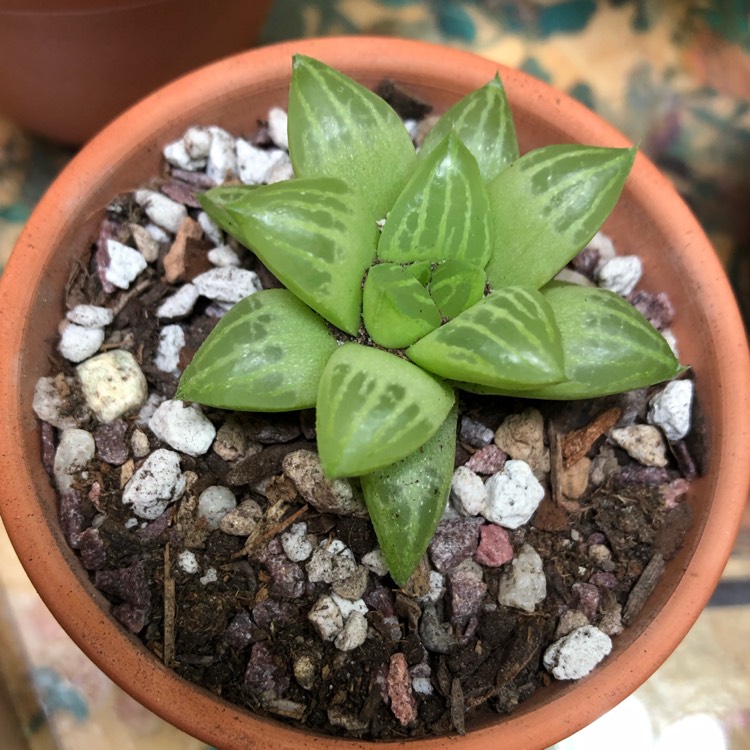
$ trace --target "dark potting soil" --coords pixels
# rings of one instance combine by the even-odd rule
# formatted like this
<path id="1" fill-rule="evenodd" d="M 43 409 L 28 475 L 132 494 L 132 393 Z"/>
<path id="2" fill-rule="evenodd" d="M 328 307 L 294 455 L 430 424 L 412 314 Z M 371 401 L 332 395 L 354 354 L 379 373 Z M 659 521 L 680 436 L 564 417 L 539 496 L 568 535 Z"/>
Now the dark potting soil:
<path id="1" fill-rule="evenodd" d="M 154 520 L 138 519 L 122 501 L 122 490 L 149 453 L 167 447 L 148 426 L 148 415 L 131 413 L 104 425 L 91 416 L 79 416 L 77 426 L 94 434 L 96 455 L 60 496 L 61 529 L 123 626 L 139 636 L 152 653 L 186 679 L 252 711 L 329 734 L 381 739 L 464 732 L 478 712 L 509 713 L 534 692 L 554 680 L 541 661 L 551 643 L 574 628 L 589 623 L 614 638 L 636 618 L 664 569 L 679 548 L 691 522 L 689 507 L 680 501 L 702 464 L 704 448 L 700 430 L 670 445 L 666 466 L 640 465 L 608 438 L 613 427 L 645 423 L 649 400 L 658 387 L 570 405 L 461 394 L 456 466 L 467 465 L 483 478 L 500 471 L 506 459 L 527 455 L 546 495 L 530 522 L 506 533 L 515 556 L 528 545 L 542 558 L 547 595 L 529 611 L 499 603 L 498 595 L 513 563 L 488 561 L 482 528 L 490 526 L 481 517 L 447 516 L 410 584 L 402 591 L 374 562 L 365 567 L 361 560 L 378 546 L 368 519 L 320 511 L 285 471 L 284 457 L 299 451 L 315 452 L 314 414 L 309 411 L 277 415 L 235 415 L 212 409 L 203 410 L 216 429 L 235 436 L 198 457 L 180 453 L 180 468 L 187 484 L 182 495 Z M 145 226 L 149 220 L 132 196 L 121 196 L 110 207 L 98 241 L 72 274 L 67 293 L 68 309 L 83 303 L 105 307 L 116 313 L 100 351 L 123 349 L 133 353 L 158 401 L 174 397 L 179 375 L 155 366 L 164 320 L 156 316 L 157 307 L 181 285 L 206 268 L 204 238 L 196 239 L 174 284 L 164 279 L 164 261 L 172 240 L 159 243 L 159 255 L 127 290 L 103 289 L 101 248 L 109 237 L 134 245 L 132 224 Z M 342 650 L 340 639 L 325 640 L 308 616 L 318 602 L 332 593 L 364 614 L 367 637 L 351 650 Z M 255 514 L 249 533 L 237 535 L 215 527 L 197 510 L 201 492 L 216 486 L 229 488 L 239 504 L 249 500 Z M 220 317 L 215 301 L 199 299 L 191 313 L 176 321 L 185 334 L 178 367 L 183 368 Z M 522 441 L 507 453 L 494 445 L 492 436 L 508 417 L 522 414 L 543 424 L 532 447 Z M 55 353 L 52 366 L 65 411 L 81 415 L 84 402 L 73 363 Z M 194 217 L 200 178 L 169 169 L 150 186 L 180 197 Z M 346 575 L 321 580 L 308 569 L 314 554 L 337 540 L 337 557 L 347 557 Z M 301 522 L 310 552 L 304 559 L 291 559 L 280 539 Z M 49 424 L 43 426 L 45 463 L 51 475 L 60 432 Z M 244 252 L 240 265 L 257 273 L 265 289 L 279 284 L 251 253 Z M 663 311 L 654 296 L 644 296 L 639 304 Z M 265 129 L 254 142 L 270 147 Z M 143 435 L 147 441 L 147 453 L 135 449 Z"/>

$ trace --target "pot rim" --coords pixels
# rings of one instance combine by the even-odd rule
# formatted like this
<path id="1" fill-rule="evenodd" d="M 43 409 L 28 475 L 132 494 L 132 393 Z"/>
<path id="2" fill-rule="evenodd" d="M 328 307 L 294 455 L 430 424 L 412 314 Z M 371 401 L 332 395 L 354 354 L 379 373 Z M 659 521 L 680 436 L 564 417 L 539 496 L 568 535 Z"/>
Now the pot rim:
<path id="1" fill-rule="evenodd" d="M 471 731 L 466 737 L 423 738 L 420 745 L 438 750 L 460 742 L 464 749 L 485 747 L 489 741 L 527 749 L 550 745 L 591 722 L 642 684 L 678 645 L 703 609 L 721 575 L 739 526 L 750 481 L 744 458 L 750 454 L 750 360 L 742 322 L 723 268 L 694 217 L 668 182 L 641 153 L 629 179 L 634 191 L 645 191 L 655 216 L 677 215 L 688 243 L 702 249 L 682 259 L 686 272 L 696 276 L 699 289 L 710 301 L 707 312 L 717 337 L 711 342 L 713 357 L 733 356 L 732 366 L 720 364 L 722 397 L 719 423 L 732 442 L 713 445 L 720 468 L 706 490 L 720 498 L 706 522 L 682 578 L 659 613 L 627 648 L 611 657 L 589 677 L 530 711 L 519 710 L 495 725 Z M 149 135 L 175 111 L 198 112 L 206 91 L 214 92 L 212 99 L 226 98 L 247 70 L 269 79 L 269 86 L 289 79 L 291 54 L 298 52 L 318 57 L 361 78 L 373 59 L 385 64 L 369 77 L 395 77 L 413 58 L 430 61 L 419 74 L 425 83 L 434 74 L 455 82 L 457 94 L 480 74 L 486 82 L 499 70 L 512 105 L 521 88 L 534 88 L 535 98 L 527 105 L 533 118 L 557 117 L 574 131 L 580 118 L 596 122 L 599 145 L 630 146 L 615 129 L 572 99 L 523 73 L 464 51 L 417 41 L 376 37 L 332 37 L 285 42 L 235 55 L 190 73 L 145 98 L 111 123 L 70 162 L 43 197 L 25 227 L 0 282 L 0 339 L 7 352 L 17 352 L 27 329 L 23 322 L 42 272 L 27 265 L 32 253 L 44 260 L 51 250 L 43 245 L 45 235 L 74 215 L 85 174 L 105 174 L 127 159 L 133 144 L 149 144 Z M 82 587 L 37 507 L 26 505 L 4 487 L 0 489 L 0 506 L 9 536 L 23 564 L 44 601 L 78 646 L 115 682 L 128 684 L 128 692 L 167 721 L 209 742 L 221 736 L 230 747 L 296 748 L 305 740 L 309 747 L 352 749 L 372 747 L 372 743 L 311 734 L 246 712 L 179 678 L 131 636 L 86 593 L 74 608 L 70 603 Z M 28 413 L 22 413 L 18 390 L 21 375 L 16 356 L 0 357 L 0 395 L 7 406 L 6 427 L 0 440 L 0 476 L 16 476 L 27 492 L 33 490 L 29 466 L 24 469 L 20 440 L 12 438 L 13 429 L 36 430 Z M 402 747 L 409 742 L 378 742 L 382 748 Z M 187 692 L 175 701 L 173 689 Z M 278 61 L 287 60 L 281 73 Z"/>

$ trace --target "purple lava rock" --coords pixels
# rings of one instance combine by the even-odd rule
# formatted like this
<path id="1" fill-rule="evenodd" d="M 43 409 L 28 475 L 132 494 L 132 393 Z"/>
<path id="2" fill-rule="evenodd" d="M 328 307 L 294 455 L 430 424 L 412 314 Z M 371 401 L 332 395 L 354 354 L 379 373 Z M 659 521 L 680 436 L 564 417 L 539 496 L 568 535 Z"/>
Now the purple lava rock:
<path id="1" fill-rule="evenodd" d="M 161 185 L 161 192 L 173 200 L 190 208 L 201 208 L 200 204 L 195 195 L 195 187 L 179 179 L 172 179 Z"/>
<path id="2" fill-rule="evenodd" d="M 487 586 L 477 571 L 462 569 L 458 569 L 448 574 L 448 579 L 450 594 L 450 602 L 453 622 L 459 622 L 477 613 L 487 590 Z"/>
<path id="3" fill-rule="evenodd" d="M 661 330 L 667 327 L 672 323 L 674 316 L 674 308 L 668 296 L 665 292 L 660 292 L 655 294 L 647 291 L 639 290 L 630 296 L 629 301 L 643 316 L 647 318 L 656 329 Z"/>
<path id="4" fill-rule="evenodd" d="M 676 461 L 680 472 L 686 480 L 691 481 L 697 477 L 698 473 L 696 465 L 692 455 L 685 441 L 680 440 L 670 443 L 670 449 Z"/>
<path id="5" fill-rule="evenodd" d="M 119 598 L 125 602 L 139 608 L 149 608 L 151 603 L 151 594 L 148 584 L 144 560 L 140 560 L 128 567 L 110 570 L 97 570 L 94 577 L 94 585 L 103 592 Z"/>
<path id="6" fill-rule="evenodd" d="M 687 479 L 679 478 L 661 487 L 661 493 L 664 500 L 665 507 L 671 509 L 677 506 L 688 492 L 690 484 Z"/>
<path id="7" fill-rule="evenodd" d="M 664 484 L 670 481 L 671 477 L 669 470 L 664 468 L 630 465 L 622 468 L 618 473 L 613 476 L 615 488 L 619 488 L 637 485 L 642 485 L 656 487 Z"/>
<path id="8" fill-rule="evenodd" d="M 260 694 L 264 694 L 268 697 L 281 697 L 289 687 L 290 679 L 282 667 L 275 663 L 271 650 L 263 641 L 253 645 L 244 676 L 245 684 Z"/>
<path id="9" fill-rule="evenodd" d="M 83 565 L 88 570 L 96 570 L 102 566 L 107 560 L 106 548 L 98 528 L 88 528 L 81 533 L 78 538 L 78 547 Z"/>
<path id="10" fill-rule="evenodd" d="M 119 466 L 125 463 L 130 456 L 129 446 L 126 441 L 127 423 L 123 420 L 116 420 L 108 424 L 101 424 L 94 433 L 94 437 L 97 453 L 100 459 L 110 464 Z"/>
<path id="11" fill-rule="evenodd" d="M 490 444 L 478 450 L 471 457 L 466 463 L 466 467 L 479 474 L 488 475 L 494 474 L 502 470 L 507 459 L 507 454 L 494 444 Z"/>
<path id="12" fill-rule="evenodd" d="M 601 258 L 599 250 L 592 248 L 584 248 L 578 255 L 574 257 L 571 263 L 573 269 L 591 279 L 594 278 L 595 272 Z"/>
<path id="13" fill-rule="evenodd" d="M 172 517 L 175 511 L 175 507 L 173 506 L 166 509 L 160 516 L 150 523 L 136 531 L 137 536 L 144 540 L 152 540 L 157 538 L 163 534 L 168 528 Z"/>
<path id="14" fill-rule="evenodd" d="M 600 593 L 597 587 L 591 583 L 583 583 L 579 582 L 572 585 L 572 607 L 583 613 L 591 623 L 595 620 L 600 600 Z"/>
<path id="15" fill-rule="evenodd" d="M 274 623 L 282 623 L 290 620 L 296 615 L 296 609 L 294 605 L 288 602 L 282 602 L 269 598 L 256 605 L 252 610 L 252 615 L 255 622 L 258 626 L 264 628 Z"/>
<path id="16" fill-rule="evenodd" d="M 113 222 L 106 220 L 101 223 L 98 237 L 96 243 L 97 248 L 94 257 L 97 272 L 104 292 L 111 295 L 117 288 L 106 278 L 106 273 L 111 261 L 107 246 L 107 240 L 116 238 L 117 227 Z"/>
<path id="17" fill-rule="evenodd" d="M 614 573 L 602 571 L 599 571 L 592 574 L 589 579 L 590 583 L 598 587 L 610 589 L 613 589 L 617 586 L 618 582 L 617 578 Z"/>
<path id="18" fill-rule="evenodd" d="M 131 632 L 135 634 L 139 633 L 146 625 L 150 616 L 150 607 L 137 606 L 129 603 L 123 603 L 112 608 L 112 615 Z"/>
<path id="19" fill-rule="evenodd" d="M 479 529 L 483 522 L 483 518 L 463 518 L 453 520 L 441 521 L 429 546 L 430 556 L 435 567 L 439 572 L 444 573 L 457 566 L 464 560 L 472 556 L 477 549 L 479 540 Z"/>
<path id="20" fill-rule="evenodd" d="M 48 475 L 52 478 L 54 477 L 54 460 L 56 448 L 55 439 L 55 431 L 53 426 L 46 422 L 41 422 L 42 461 L 44 468 Z"/>
<path id="21" fill-rule="evenodd" d="M 394 616 L 394 604 L 392 595 L 390 591 L 384 587 L 380 586 L 376 586 L 371 590 L 365 593 L 364 600 L 368 607 L 379 612 L 385 617 L 390 617 Z"/>
<path id="22" fill-rule="evenodd" d="M 231 621 L 224 632 L 223 637 L 225 642 L 230 646 L 237 649 L 243 649 L 252 642 L 255 633 L 258 629 L 251 616 L 247 611 L 241 611 Z"/>
<path id="23" fill-rule="evenodd" d="M 306 581 L 304 572 L 300 565 L 289 560 L 285 554 L 268 556 L 263 562 L 272 579 L 270 589 L 274 595 L 292 599 L 301 597 L 305 592 Z"/>
<path id="24" fill-rule="evenodd" d="M 494 432 L 486 426 L 467 417 L 463 417 L 461 421 L 459 440 L 464 443 L 472 447 L 479 449 L 487 445 L 493 440 Z"/>
<path id="25" fill-rule="evenodd" d="M 59 515 L 60 523 L 64 536 L 71 548 L 76 549 L 78 545 L 78 541 L 83 530 L 84 526 L 84 516 L 82 508 L 82 500 L 80 494 L 75 490 L 68 490 L 61 494 L 59 500 Z"/>

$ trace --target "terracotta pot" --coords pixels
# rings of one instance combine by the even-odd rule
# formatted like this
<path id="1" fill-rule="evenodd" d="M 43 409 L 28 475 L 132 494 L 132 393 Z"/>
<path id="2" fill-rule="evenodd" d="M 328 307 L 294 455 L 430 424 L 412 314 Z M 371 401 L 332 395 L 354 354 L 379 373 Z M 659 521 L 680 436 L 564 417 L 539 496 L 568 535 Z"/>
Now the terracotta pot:
<path id="1" fill-rule="evenodd" d="M 273 0 L 213 0 L 210 4 L 202 0 L 1 0 L 0 5 L 0 113 L 40 135 L 69 144 L 80 145 L 113 118 L 144 95 L 189 70 L 249 47 L 256 39 Z"/>
<path id="2" fill-rule="evenodd" d="M 207 67 L 164 88 L 121 116 L 79 153 L 46 194 L 29 221 L 2 278 L 0 330 L 0 395 L 5 410 L 0 442 L 0 508 L 11 539 L 29 575 L 47 605 L 82 649 L 131 695 L 175 725 L 217 747 L 298 750 L 303 747 L 358 748 L 367 743 L 314 736 L 252 715 L 177 677 L 107 615 L 108 603 L 94 587 L 62 537 L 57 520 L 55 494 L 41 465 L 39 427 L 31 408 L 33 385 L 47 370 L 47 354 L 63 311 L 63 291 L 71 266 L 93 237 L 107 202 L 118 192 L 133 188 L 158 171 L 161 145 L 180 136 L 188 125 L 218 123 L 236 132 L 249 131 L 271 105 L 285 105 L 292 52 L 314 55 L 370 85 L 388 77 L 442 109 L 491 78 L 499 66 L 471 54 L 410 41 L 358 38 L 297 41 L 249 52 Z M 544 748 L 582 727 L 618 703 L 648 678 L 681 641 L 709 599 L 732 547 L 749 488 L 747 457 L 750 453 L 750 361 L 742 325 L 724 271 L 697 223 L 671 186 L 643 156 L 639 155 L 617 208 L 605 227 L 623 252 L 642 256 L 649 290 L 666 290 L 679 311 L 675 325 L 684 361 L 694 365 L 710 449 L 706 475 L 692 485 L 688 499 L 696 519 L 680 552 L 670 565 L 635 623 L 616 639 L 613 654 L 584 681 L 541 688 L 509 718 L 487 716 L 472 725 L 467 737 L 424 740 L 419 747 L 524 749 Z M 622 136 L 582 106 L 524 73 L 501 68 L 524 151 L 553 141 L 615 146 L 627 145 Z M 385 742 L 380 748 L 402 746 Z"/>

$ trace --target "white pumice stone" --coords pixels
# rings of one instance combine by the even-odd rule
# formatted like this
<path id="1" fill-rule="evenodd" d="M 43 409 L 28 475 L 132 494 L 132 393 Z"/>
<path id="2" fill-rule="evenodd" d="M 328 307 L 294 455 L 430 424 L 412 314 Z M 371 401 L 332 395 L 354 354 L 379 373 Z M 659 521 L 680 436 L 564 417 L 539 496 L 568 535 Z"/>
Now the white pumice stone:
<path id="1" fill-rule="evenodd" d="M 237 507 L 237 502 L 234 494 L 229 488 L 217 485 L 206 488 L 198 497 L 197 517 L 204 520 L 209 529 L 214 530 L 219 528 L 222 520 L 228 513 Z"/>
<path id="2" fill-rule="evenodd" d="M 200 583 L 205 586 L 211 583 L 214 583 L 218 581 L 218 575 L 217 570 L 213 567 L 209 567 L 206 571 L 204 575 L 199 578 Z"/>
<path id="3" fill-rule="evenodd" d="M 238 139 L 236 146 L 239 178 L 244 184 L 255 185 L 265 183 L 267 175 L 273 167 L 285 157 L 286 153 L 280 149 L 261 149 L 242 139 Z"/>
<path id="4" fill-rule="evenodd" d="M 160 404 L 166 400 L 162 395 L 154 392 L 149 395 L 147 401 L 139 411 L 137 421 L 139 425 L 144 427 L 146 426 Z"/>
<path id="5" fill-rule="evenodd" d="M 169 319 L 184 317 L 191 313 L 200 295 L 197 288 L 191 283 L 187 283 L 182 286 L 172 295 L 164 300 L 156 312 L 157 317 Z"/>
<path id="6" fill-rule="evenodd" d="M 649 422 L 662 430 L 669 441 L 676 441 L 682 439 L 689 433 L 691 424 L 691 411 L 694 389 L 694 383 L 690 380 L 677 380 L 669 383 L 651 399 L 647 418 Z"/>
<path id="7" fill-rule="evenodd" d="M 188 574 L 196 574 L 199 570 L 199 564 L 195 553 L 189 550 L 184 550 L 178 555 L 177 562 L 178 567 L 184 572 Z"/>
<path id="8" fill-rule="evenodd" d="M 596 250 L 599 254 L 599 256 L 602 261 L 611 259 L 617 256 L 614 244 L 610 237 L 600 231 L 596 233 L 586 246 L 586 249 Z"/>
<path id="9" fill-rule="evenodd" d="M 88 328 L 69 322 L 63 329 L 58 346 L 58 350 L 63 357 L 71 362 L 78 363 L 83 361 L 94 355 L 99 349 L 104 341 L 105 335 L 104 330 L 100 328 Z"/>
<path id="10" fill-rule="evenodd" d="M 529 521 L 544 497 L 544 489 L 535 477 L 527 462 L 519 460 L 508 460 L 502 470 L 488 478 L 485 484 L 488 495 L 487 503 L 481 513 L 488 521 L 514 530 Z"/>
<path id="11" fill-rule="evenodd" d="M 237 161 L 235 139 L 231 134 L 221 128 L 213 126 L 209 129 L 211 133 L 211 141 L 206 169 L 206 174 L 217 186 L 237 176 Z"/>
<path id="12" fill-rule="evenodd" d="M 488 501 L 488 491 L 479 475 L 465 466 L 459 466 L 454 472 L 451 484 L 450 497 L 455 509 L 463 516 L 475 516 L 482 512 Z"/>
<path id="13" fill-rule="evenodd" d="M 163 327 L 160 332 L 160 336 L 154 363 L 159 370 L 169 373 L 179 373 L 179 363 L 180 353 L 185 344 L 185 335 L 181 326 L 175 324 Z"/>
<path id="14" fill-rule="evenodd" d="M 593 625 L 585 625 L 576 629 L 550 645 L 545 652 L 543 659 L 545 668 L 558 680 L 576 680 L 587 676 L 612 650 L 612 641 L 608 635 Z"/>
<path id="15" fill-rule="evenodd" d="M 186 130 L 182 140 L 187 153 L 191 159 L 200 160 L 206 160 L 208 157 L 212 140 L 212 134 L 210 128 L 198 126 L 192 126 Z"/>
<path id="16" fill-rule="evenodd" d="M 269 184 L 272 184 L 293 179 L 295 175 L 291 161 L 286 152 L 282 152 L 282 157 L 275 163 L 271 166 L 266 175 L 265 181 Z"/>
<path id="17" fill-rule="evenodd" d="M 175 449 L 192 456 L 204 455 L 209 449 L 215 437 L 216 431 L 213 425 L 196 404 L 187 404 L 180 400 L 165 400 L 158 407 L 149 421 L 148 426 L 157 437 Z"/>
<path id="18" fill-rule="evenodd" d="M 558 272 L 554 279 L 556 281 L 571 283 L 580 286 L 592 287 L 596 285 L 585 275 L 568 267 L 565 267 Z"/>
<path id="19" fill-rule="evenodd" d="M 339 540 L 334 540 L 329 544 L 323 542 L 321 546 L 312 553 L 312 557 L 305 567 L 310 581 L 314 583 L 320 582 L 331 583 L 348 578 L 356 571 L 356 564 L 353 553 Z"/>
<path id="20" fill-rule="evenodd" d="M 235 267 L 240 265 L 240 258 L 231 246 L 224 244 L 213 248 L 207 252 L 208 259 L 214 266 L 221 267 Z"/>
<path id="21" fill-rule="evenodd" d="M 252 498 L 248 498 L 240 503 L 237 507 L 228 511 L 220 520 L 219 527 L 223 533 L 235 536 L 249 536 L 256 528 L 263 515 L 263 512 L 259 504 Z"/>
<path id="22" fill-rule="evenodd" d="M 113 319 L 113 312 L 108 308 L 99 306 L 84 304 L 79 304 L 66 313 L 66 318 L 71 322 L 77 325 L 89 328 L 102 328 L 112 323 Z"/>
<path id="23" fill-rule="evenodd" d="M 541 558 L 534 548 L 525 543 L 512 562 L 510 568 L 501 577 L 498 596 L 498 602 L 502 605 L 517 608 L 530 613 L 534 611 L 537 604 L 544 600 L 546 596 L 546 579 Z"/>
<path id="24" fill-rule="evenodd" d="M 107 239 L 107 252 L 109 256 L 109 263 L 105 270 L 105 279 L 120 289 L 128 289 L 133 280 L 147 267 L 147 262 L 143 255 L 136 249 L 112 239 Z"/>
<path id="25" fill-rule="evenodd" d="M 135 515 L 142 519 L 151 520 L 158 518 L 170 503 L 178 499 L 184 493 L 186 481 L 180 469 L 180 457 L 178 453 L 165 449 L 156 449 L 135 472 L 124 488 L 122 496 L 123 504 L 131 506 Z"/>
<path id="26" fill-rule="evenodd" d="M 100 422 L 108 423 L 129 412 L 142 406 L 148 398 L 148 388 L 145 376 L 132 354 L 124 350 L 112 350 L 95 356 L 83 362 L 75 368 L 82 387 L 82 391 L 87 404 Z"/>
<path id="27" fill-rule="evenodd" d="M 95 444 L 93 436 L 87 431 L 76 428 L 68 428 L 63 431 L 55 453 L 53 468 L 54 477 L 59 491 L 64 493 L 72 488 L 74 475 L 83 470 L 86 466 L 95 456 Z"/>
<path id="28" fill-rule="evenodd" d="M 600 287 L 607 289 L 623 296 L 629 295 L 640 280 L 643 272 L 642 263 L 638 256 L 631 255 L 629 256 L 619 256 L 602 262 L 597 269 L 597 279 Z"/>
<path id="29" fill-rule="evenodd" d="M 368 630 L 368 624 L 364 614 L 358 611 L 353 611 L 347 619 L 343 628 L 338 634 L 334 641 L 334 645 L 338 650 L 346 652 L 357 648 L 363 644 L 366 639 Z"/>
<path id="30" fill-rule="evenodd" d="M 380 578 L 388 574 L 388 570 L 383 552 L 379 547 L 367 553 L 361 558 L 362 564 L 371 572 Z"/>
<path id="31" fill-rule="evenodd" d="M 363 599 L 358 599 L 353 601 L 334 593 L 329 594 L 340 610 L 344 621 L 347 621 L 353 612 L 358 612 L 364 615 L 368 612 L 368 608 Z"/>
<path id="32" fill-rule="evenodd" d="M 618 446 L 622 448 L 635 460 L 645 466 L 658 467 L 663 467 L 667 465 L 667 447 L 661 432 L 658 428 L 652 425 L 635 424 L 624 427 L 612 429 L 609 436 Z"/>
<path id="33" fill-rule="evenodd" d="M 174 234 L 178 231 L 183 220 L 187 215 L 186 207 L 163 194 L 152 190 L 141 189 L 134 192 L 134 198 L 143 208 L 150 220 L 159 227 Z M 169 238 L 154 237 L 159 241 L 164 241 Z"/>
<path id="34" fill-rule="evenodd" d="M 147 233 L 157 245 L 169 243 L 172 241 L 172 237 L 166 230 L 152 222 L 150 222 L 144 227 Z"/>
<path id="35" fill-rule="evenodd" d="M 430 587 L 428 593 L 418 598 L 420 602 L 430 602 L 435 603 L 441 599 L 444 595 L 446 590 L 445 575 L 437 571 L 431 570 L 428 579 Z"/>
<path id="36" fill-rule="evenodd" d="M 281 545 L 287 557 L 294 562 L 300 562 L 309 558 L 313 550 L 313 546 L 307 538 L 307 524 L 303 522 L 294 524 L 286 531 L 281 536 Z"/>
<path id="37" fill-rule="evenodd" d="M 222 231 L 218 225 L 213 221 L 205 211 L 200 211 L 197 216 L 197 220 L 205 235 L 216 247 L 224 243 L 224 239 Z"/>
<path id="38" fill-rule="evenodd" d="M 229 267 L 211 269 L 195 277 L 192 282 L 198 290 L 199 294 L 209 299 L 230 303 L 235 303 L 262 289 L 260 281 L 256 273 L 245 269 Z"/>
<path id="39" fill-rule="evenodd" d="M 163 156 L 168 163 L 180 169 L 188 171 L 195 171 L 202 169 L 206 166 L 206 158 L 193 158 L 188 151 L 183 140 L 179 140 L 166 145 L 163 150 Z"/>
<path id="40" fill-rule="evenodd" d="M 130 530 L 136 527 L 140 524 L 139 520 L 134 516 L 125 521 L 124 525 L 126 529 Z"/>
<path id="41" fill-rule="evenodd" d="M 414 140 L 417 134 L 419 126 L 419 121 L 412 118 L 410 118 L 403 121 L 404 126 L 409 134 L 410 138 Z"/>
<path id="42" fill-rule="evenodd" d="M 63 385 L 54 377 L 43 377 L 38 379 L 35 385 L 32 407 L 36 415 L 42 420 L 61 430 L 72 427 L 79 427 L 90 415 L 87 409 L 78 409 L 73 414 L 66 404 L 66 400 L 60 389 L 61 385 L 64 390 L 69 389 L 73 379 L 65 377 Z"/>
<path id="43" fill-rule="evenodd" d="M 268 127 L 270 136 L 275 145 L 282 149 L 287 150 L 289 146 L 288 141 L 288 134 L 287 125 L 288 119 L 286 110 L 276 107 L 272 107 L 268 113 Z"/>
<path id="44" fill-rule="evenodd" d="M 312 624 L 321 638 L 325 641 L 333 641 L 343 628 L 344 624 L 343 618 L 339 608 L 330 596 L 324 595 L 319 598 L 308 614 L 308 619 Z"/>
<path id="45" fill-rule="evenodd" d="M 673 332 L 670 328 L 666 328 L 661 331 L 662 336 L 666 341 L 675 357 L 678 361 L 680 356 L 679 351 L 679 347 L 677 339 Z"/>
<path id="46" fill-rule="evenodd" d="M 433 694 L 434 691 L 430 677 L 414 677 L 412 680 L 412 690 L 416 693 L 429 696 Z"/>
<path id="47" fill-rule="evenodd" d="M 150 445 L 148 437 L 142 430 L 135 428 L 132 433 L 130 443 L 133 456 L 138 459 L 147 456 L 150 451 Z"/>

